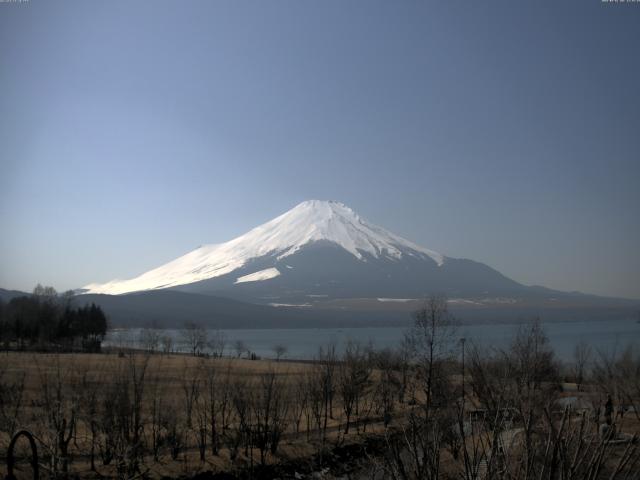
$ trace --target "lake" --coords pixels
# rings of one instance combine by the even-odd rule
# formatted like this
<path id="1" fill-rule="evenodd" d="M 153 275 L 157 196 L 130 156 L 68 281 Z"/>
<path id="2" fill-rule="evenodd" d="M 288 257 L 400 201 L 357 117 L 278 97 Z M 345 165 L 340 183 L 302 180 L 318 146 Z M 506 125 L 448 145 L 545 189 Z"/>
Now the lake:
<path id="1" fill-rule="evenodd" d="M 216 332 L 222 332 L 226 341 L 225 354 L 233 354 L 233 343 L 240 339 L 250 350 L 260 357 L 270 358 L 275 356 L 272 348 L 276 345 L 284 345 L 287 351 L 283 358 L 296 359 L 311 359 L 317 354 L 319 347 L 334 343 L 339 353 L 350 339 L 364 344 L 370 342 L 377 348 L 397 347 L 402 341 L 406 328 L 384 327 L 364 328 L 317 329 L 230 329 L 211 331 L 209 336 L 213 337 Z M 542 325 L 559 359 L 571 360 L 575 346 L 582 341 L 586 342 L 595 350 L 606 352 L 624 348 L 629 345 L 640 346 L 640 324 L 633 320 L 619 320 L 543 323 Z M 521 326 L 517 324 L 482 324 L 480 325 L 462 325 L 458 328 L 456 336 L 467 340 L 467 345 L 474 343 L 486 347 L 505 348 Z M 105 341 L 104 346 L 115 346 L 120 345 L 136 349 L 140 329 L 110 330 Z M 170 335 L 174 340 L 174 349 L 181 351 L 187 350 L 181 343 L 181 331 L 177 329 L 162 330 L 162 335 Z"/>

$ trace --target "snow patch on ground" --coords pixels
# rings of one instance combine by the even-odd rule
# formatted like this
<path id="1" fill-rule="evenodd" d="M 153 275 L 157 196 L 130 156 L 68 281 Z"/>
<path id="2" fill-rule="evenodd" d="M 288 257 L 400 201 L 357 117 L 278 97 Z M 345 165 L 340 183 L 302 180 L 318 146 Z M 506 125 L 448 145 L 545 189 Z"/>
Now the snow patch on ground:
<path id="1" fill-rule="evenodd" d="M 481 303 L 472 300 L 459 298 L 453 298 L 447 300 L 447 303 L 457 305 L 463 304 L 474 305 L 481 305 Z"/>
<path id="2" fill-rule="evenodd" d="M 514 298 L 504 297 L 497 297 L 493 298 L 483 298 L 480 303 L 487 304 L 514 304 L 518 302 L 518 300 Z"/>
<path id="3" fill-rule="evenodd" d="M 377 298 L 377 301 L 382 302 L 410 302 L 416 300 L 414 299 L 413 299 L 393 298 Z"/>
<path id="4" fill-rule="evenodd" d="M 274 307 L 312 307 L 312 305 L 307 303 L 303 304 L 296 304 L 278 303 L 270 303 L 267 305 Z"/>
<path id="5" fill-rule="evenodd" d="M 275 268 L 269 268 L 264 270 L 263 270 L 250 274 L 240 277 L 234 282 L 235 284 L 242 283 L 260 281 L 271 279 L 276 277 L 280 275 L 279 269 Z"/>

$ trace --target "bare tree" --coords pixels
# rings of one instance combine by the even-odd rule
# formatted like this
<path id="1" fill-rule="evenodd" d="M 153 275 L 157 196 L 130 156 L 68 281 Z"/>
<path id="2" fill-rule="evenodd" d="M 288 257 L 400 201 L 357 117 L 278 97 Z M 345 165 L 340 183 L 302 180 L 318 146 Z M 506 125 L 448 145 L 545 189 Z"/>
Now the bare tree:
<path id="1" fill-rule="evenodd" d="M 285 345 L 281 344 L 277 344 L 272 347 L 273 352 L 276 356 L 276 360 L 279 361 L 283 355 L 284 356 L 287 352 L 287 348 Z"/>
<path id="2" fill-rule="evenodd" d="M 32 294 L 36 297 L 44 301 L 52 302 L 52 303 L 57 301 L 58 294 L 54 287 L 48 286 L 43 286 L 38 283 L 34 288 Z"/>
<path id="3" fill-rule="evenodd" d="M 249 388 L 246 381 L 237 378 L 230 386 L 230 398 L 235 412 L 236 424 L 235 428 L 229 432 L 229 447 L 232 460 L 237 456 L 239 448 L 244 444 L 245 448 L 245 455 L 248 456 L 251 442 L 250 436 L 252 420 L 252 411 L 251 407 L 252 395 L 248 395 Z"/>
<path id="4" fill-rule="evenodd" d="M 224 355 L 224 351 L 226 346 L 226 335 L 221 330 L 216 330 L 215 334 L 212 337 L 207 344 L 208 347 L 214 357 L 220 358 Z"/>
<path id="5" fill-rule="evenodd" d="M 300 426 L 304 412 L 307 411 L 309 396 L 309 392 L 307 386 L 307 379 L 305 375 L 301 374 L 296 376 L 292 385 L 290 385 L 289 395 L 291 399 L 290 408 L 291 415 L 296 434 L 300 434 Z M 307 431 L 310 427 L 309 422 L 307 422 Z"/>
<path id="6" fill-rule="evenodd" d="M 165 335 L 160 338 L 160 342 L 162 347 L 162 351 L 164 354 L 168 354 L 172 352 L 173 346 L 173 338 L 169 335 Z"/>
<path id="7" fill-rule="evenodd" d="M 446 362 L 452 358 L 455 341 L 456 323 L 448 310 L 446 297 L 434 295 L 426 299 L 422 308 L 416 312 L 414 324 L 407 334 L 406 338 L 407 344 L 411 347 L 425 397 L 424 402 L 425 411 L 429 412 L 435 397 L 439 392 L 433 390 L 444 381 L 445 372 L 443 368 Z"/>
<path id="8" fill-rule="evenodd" d="M 624 403 L 632 408 L 638 420 L 640 420 L 640 350 L 636 347 L 631 345 L 623 350 L 615 349 L 611 352 L 599 352 L 593 366 L 593 376 L 603 395 L 611 395 L 619 407 L 618 414 L 624 413 Z"/>
<path id="9" fill-rule="evenodd" d="M 352 413 L 359 414 L 360 401 L 368 386 L 371 373 L 371 367 L 366 353 L 358 342 L 348 341 L 344 354 L 338 368 L 338 391 L 341 397 L 343 410 L 346 418 L 344 434 L 348 434 Z"/>
<path id="10" fill-rule="evenodd" d="M 334 344 L 330 344 L 324 348 L 320 347 L 318 355 L 317 363 L 319 370 L 320 384 L 322 388 L 324 405 L 323 434 L 323 441 L 326 436 L 326 431 L 329 418 L 333 418 L 333 401 L 335 392 L 336 378 L 335 372 L 337 363 L 336 348 Z"/>
<path id="11" fill-rule="evenodd" d="M 149 328 L 144 328 L 139 332 L 138 343 L 141 348 L 149 353 L 155 353 L 159 346 L 160 342 L 160 334 L 157 329 Z"/>
<path id="12" fill-rule="evenodd" d="M 260 462 L 265 465 L 267 452 L 276 453 L 282 434 L 285 430 L 288 405 L 286 398 L 286 390 L 283 382 L 274 371 L 261 374 L 252 403 L 255 425 L 252 432 L 252 436 L 260 452 Z"/>
<path id="13" fill-rule="evenodd" d="M 244 341 L 243 341 L 239 339 L 234 342 L 234 349 L 238 358 L 240 358 L 244 352 L 248 351 L 248 348 Z"/>
<path id="14" fill-rule="evenodd" d="M 49 453 L 50 469 L 54 477 L 59 475 L 66 477 L 69 470 L 69 445 L 75 433 L 78 415 L 80 393 L 76 378 L 72 378 L 76 372 L 71 368 L 63 368 L 60 362 L 60 357 L 56 356 L 53 361 L 53 365 L 43 366 L 36 361 L 41 388 L 41 407 L 45 413 L 44 432 L 45 445 Z M 76 387 L 70 390 L 69 385 Z"/>
<path id="15" fill-rule="evenodd" d="M 308 441 L 311 430 L 311 419 L 313 420 L 314 426 L 320 436 L 323 436 L 322 421 L 324 417 L 325 407 L 329 404 L 325 400 L 326 389 L 324 385 L 323 373 L 321 369 L 316 367 L 305 375 L 305 383 L 307 394 L 307 437 Z"/>
<path id="16" fill-rule="evenodd" d="M 509 352 L 505 353 L 511 367 L 512 401 L 523 423 L 525 442 L 525 456 L 522 466 L 526 476 L 530 474 L 535 458 L 534 434 L 537 423 L 542 417 L 545 409 L 549 409 L 558 397 L 559 387 L 559 374 L 553 351 L 538 320 L 521 328 L 514 339 Z"/>
<path id="17" fill-rule="evenodd" d="M 149 380 L 149 386 L 151 389 L 150 399 L 151 397 L 150 414 L 150 427 L 149 434 L 151 438 L 150 444 L 152 453 L 155 461 L 158 462 L 160 457 L 160 452 L 163 445 L 168 442 L 168 421 L 167 417 L 170 411 L 168 403 L 162 391 L 161 381 L 161 377 L 157 369 L 155 373 Z"/>
<path id="18" fill-rule="evenodd" d="M 4 349 L 8 351 L 11 339 L 13 332 L 8 321 L 7 314 L 7 309 L 4 301 L 0 297 L 0 345 L 4 345 Z"/>
<path id="19" fill-rule="evenodd" d="M 80 397 L 80 418 L 84 423 L 90 435 L 90 467 L 92 471 L 96 471 L 95 463 L 95 459 L 97 440 L 99 429 L 98 419 L 99 409 L 99 398 L 102 385 L 99 373 L 93 375 L 86 368 L 82 374 L 81 380 Z"/>
<path id="20" fill-rule="evenodd" d="M 207 345 L 207 331 L 201 325 L 191 322 L 186 322 L 181 332 L 182 341 L 186 348 L 195 356 L 200 353 Z"/>
<path id="21" fill-rule="evenodd" d="M 219 374 L 218 370 L 213 362 L 208 362 L 203 365 L 204 387 L 203 403 L 202 406 L 204 419 L 207 425 L 212 454 L 217 456 L 219 448 L 219 432 L 220 428 L 218 418 L 221 413 L 223 403 L 226 403 L 226 399 L 228 395 L 228 389 L 224 389 L 224 383 L 219 378 Z"/>
<path id="22" fill-rule="evenodd" d="M 186 361 L 185 362 L 184 375 L 182 376 L 181 383 L 183 394 L 184 407 L 186 423 L 188 429 L 192 429 L 193 411 L 201 392 L 201 383 L 200 366 L 193 368 L 189 367 Z"/>
<path id="23" fill-rule="evenodd" d="M 200 461 L 203 462 L 205 461 L 208 438 L 210 419 L 209 403 L 205 395 L 200 392 L 199 393 L 195 400 L 195 407 L 197 423 L 197 427 L 195 433 L 196 441 L 199 453 Z M 202 377 L 204 376 L 206 367 L 202 364 L 199 369 Z M 202 378 L 201 382 L 205 388 L 206 386 L 206 379 Z"/>
<path id="24" fill-rule="evenodd" d="M 129 330 L 125 329 L 116 329 L 114 336 L 114 341 L 117 347 L 119 355 L 123 356 L 126 349 L 130 347 L 131 340 L 130 339 L 130 334 Z"/>
<path id="25" fill-rule="evenodd" d="M 131 458 L 130 471 L 138 471 L 138 461 L 142 453 L 142 436 L 144 423 L 143 416 L 145 377 L 149 362 L 149 356 L 143 356 L 140 360 L 136 356 L 130 355 L 128 361 L 127 369 L 131 388 L 131 410 L 132 414 L 130 431 L 131 435 L 130 441 L 131 451 L 130 460 Z"/>
<path id="26" fill-rule="evenodd" d="M 0 365 L 0 432 L 4 432 L 11 439 L 21 421 L 24 411 L 24 397 L 26 372 L 18 372 L 12 380 L 9 375 L 6 363 L 2 362 Z"/>
<path id="27" fill-rule="evenodd" d="M 232 374 L 231 363 L 227 363 L 226 367 L 222 375 L 218 377 L 218 389 L 219 393 L 218 398 L 219 409 L 218 410 L 220 418 L 221 427 L 223 432 L 228 428 L 233 409 L 231 404 L 232 380 Z"/>
<path id="28" fill-rule="evenodd" d="M 622 417 L 626 407 L 622 403 L 631 408 L 635 414 L 637 419 L 640 420 L 640 351 L 637 346 L 629 345 L 622 353 L 615 365 L 619 395 L 621 398 L 621 405 L 619 405 L 619 413 Z"/>
<path id="29" fill-rule="evenodd" d="M 534 324 L 520 330 L 508 351 L 482 354 L 476 348 L 472 353 L 470 371 L 474 388 L 483 404 L 491 406 L 481 419 L 469 423 L 463 438 L 465 439 L 463 473 L 465 479 L 480 478 L 512 479 L 517 480 L 530 478 L 549 479 L 566 479 L 633 478 L 640 458 L 635 435 L 625 447 L 614 441 L 616 427 L 610 428 L 604 436 L 596 436 L 589 432 L 586 412 L 576 418 L 570 408 L 566 406 L 559 419 L 550 408 L 555 397 L 552 386 L 557 382 L 557 373 L 553 364 L 551 352 L 538 325 Z M 510 408 L 519 412 L 515 418 L 508 415 Z M 522 374 L 525 367 L 530 373 Z"/>
<path id="30" fill-rule="evenodd" d="M 180 454 L 185 447 L 184 432 L 183 428 L 177 415 L 168 415 L 166 419 L 167 438 L 167 442 L 169 446 L 170 455 L 173 460 L 177 460 Z"/>
<path id="31" fill-rule="evenodd" d="M 573 367 L 574 378 L 577 385 L 577 389 L 580 390 L 585 376 L 588 365 L 591 359 L 591 354 L 592 354 L 590 346 L 585 341 L 581 341 L 574 347 L 573 358 L 574 362 Z"/>
<path id="32" fill-rule="evenodd" d="M 409 411 L 406 423 L 400 426 L 398 431 L 387 431 L 388 453 L 385 457 L 385 471 L 389 477 L 401 479 L 440 479 L 441 451 L 447 425 L 447 408 L 451 401 L 451 389 L 449 377 L 446 367 L 452 356 L 455 334 L 455 323 L 448 311 L 446 297 L 432 296 L 425 300 L 423 307 L 415 315 L 414 325 L 406 334 L 406 344 L 410 346 L 421 392 L 421 396 L 415 395 L 411 402 L 417 405 Z"/>
<path id="33" fill-rule="evenodd" d="M 405 403 L 407 394 L 410 389 L 410 383 L 412 383 L 412 375 L 410 375 L 411 365 L 411 361 L 413 354 L 413 349 L 411 337 L 406 334 L 400 344 L 396 351 L 397 353 L 400 386 L 398 393 L 398 401 L 403 404 Z M 415 396 L 412 392 L 411 397 Z"/>
<path id="34" fill-rule="evenodd" d="M 327 434 L 328 422 L 329 418 L 333 418 L 333 401 L 336 385 L 336 366 L 337 362 L 335 344 L 329 344 L 326 348 L 320 347 L 313 369 L 307 377 L 309 413 L 313 416 L 316 424 L 320 439 L 318 456 L 319 464 L 322 465 L 323 457 Z"/>
<path id="35" fill-rule="evenodd" d="M 144 422 L 143 411 L 145 387 L 145 380 L 149 359 L 148 355 L 140 356 L 130 355 L 118 363 L 118 370 L 108 388 L 102 393 L 103 405 L 101 411 L 100 427 L 103 434 L 104 442 L 101 448 L 104 463 L 108 464 L 115 458 L 118 477 L 131 477 L 140 473 L 140 462 L 143 452 L 143 438 Z"/>
<path id="36" fill-rule="evenodd" d="M 373 360 L 375 368 L 379 371 L 374 388 L 373 398 L 376 413 L 382 414 L 384 426 L 387 427 L 391 421 L 392 416 L 395 407 L 396 399 L 400 397 L 400 392 L 402 388 L 402 373 L 403 367 L 401 357 L 391 350 L 382 350 L 376 354 Z"/>

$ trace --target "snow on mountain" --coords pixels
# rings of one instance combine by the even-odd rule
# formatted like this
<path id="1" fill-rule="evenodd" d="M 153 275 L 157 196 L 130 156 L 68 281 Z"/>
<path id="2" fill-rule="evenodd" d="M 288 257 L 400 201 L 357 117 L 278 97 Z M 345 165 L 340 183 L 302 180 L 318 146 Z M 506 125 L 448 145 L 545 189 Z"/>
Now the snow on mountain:
<path id="1" fill-rule="evenodd" d="M 115 280 L 102 284 L 89 284 L 82 289 L 83 293 L 121 294 L 136 291 L 160 289 L 183 285 L 222 276 L 246 265 L 250 260 L 269 255 L 277 256 L 278 260 L 294 254 L 304 247 L 314 242 L 327 241 L 338 245 L 361 261 L 366 262 L 368 255 L 377 258 L 400 259 L 406 256 L 432 259 L 440 267 L 447 258 L 438 253 L 422 247 L 362 219 L 350 208 L 340 202 L 311 200 L 303 202 L 282 215 L 226 243 L 203 246 L 162 266 L 129 280 Z M 237 278 L 236 283 L 265 280 L 281 274 L 275 267 Z"/>
<path id="2" fill-rule="evenodd" d="M 271 279 L 276 277 L 280 275 L 279 269 L 272 267 L 250 274 L 239 277 L 235 282 L 235 284 L 242 283 L 260 281 Z"/>

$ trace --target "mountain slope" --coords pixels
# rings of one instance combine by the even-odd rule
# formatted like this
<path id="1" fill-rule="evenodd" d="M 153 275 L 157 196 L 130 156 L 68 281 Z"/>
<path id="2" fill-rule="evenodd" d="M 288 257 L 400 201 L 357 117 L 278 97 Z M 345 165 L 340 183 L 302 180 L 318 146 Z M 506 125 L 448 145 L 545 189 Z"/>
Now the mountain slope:
<path id="1" fill-rule="evenodd" d="M 532 290 L 510 279 L 488 266 L 471 260 L 451 258 L 416 244 L 365 220 L 348 207 L 338 202 L 312 200 L 303 202 L 282 215 L 226 243 L 204 246 L 130 280 L 116 280 L 103 284 L 90 284 L 79 291 L 83 293 L 116 295 L 135 292 L 172 289 L 193 293 L 230 297 L 253 303 L 276 304 L 315 305 L 323 299 L 395 297 L 400 298 L 419 298 L 432 293 L 443 293 L 451 297 L 506 296 L 525 295 Z"/>
<path id="2" fill-rule="evenodd" d="M 293 255 L 280 259 L 276 256 L 266 256 L 253 259 L 244 266 L 228 274 L 175 288 L 182 291 L 222 295 L 259 303 L 285 303 L 304 304 L 322 299 L 340 298 L 381 297 L 419 298 L 432 293 L 445 293 L 451 297 L 478 295 L 489 292 L 496 294 L 511 294 L 522 291 L 524 287 L 503 276 L 489 267 L 469 260 L 446 259 L 440 267 L 432 261 L 407 255 L 399 259 L 377 258 L 365 254 L 360 260 L 335 244 L 324 241 L 306 245 Z M 265 276 L 262 280 L 245 281 L 245 279 Z"/>

